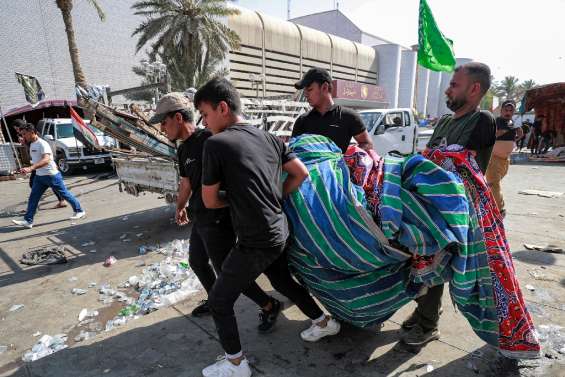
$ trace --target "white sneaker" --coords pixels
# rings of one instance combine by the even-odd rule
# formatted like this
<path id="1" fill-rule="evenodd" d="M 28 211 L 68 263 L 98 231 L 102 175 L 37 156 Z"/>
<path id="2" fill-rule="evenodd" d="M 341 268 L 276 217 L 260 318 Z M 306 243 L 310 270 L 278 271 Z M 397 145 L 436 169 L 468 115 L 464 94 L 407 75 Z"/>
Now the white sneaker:
<path id="1" fill-rule="evenodd" d="M 75 212 L 73 216 L 70 217 L 70 220 L 77 220 L 82 218 L 86 216 L 86 212 L 84 211 L 80 211 L 82 212 Z"/>
<path id="2" fill-rule="evenodd" d="M 204 377 L 249 377 L 252 375 L 252 371 L 249 365 L 248 360 L 244 358 L 239 365 L 235 365 L 230 362 L 224 355 L 219 357 L 217 362 L 203 369 L 202 373 Z"/>
<path id="3" fill-rule="evenodd" d="M 16 225 L 22 226 L 26 228 L 31 229 L 33 226 L 33 224 L 28 222 L 25 220 L 12 220 L 12 222 Z"/>
<path id="4" fill-rule="evenodd" d="M 339 333 L 340 329 L 340 323 L 333 319 L 329 319 L 327 323 L 326 327 L 321 327 L 316 324 L 312 324 L 311 327 L 301 332 L 300 337 L 305 341 L 312 342 L 316 342 L 323 338 L 323 337 L 335 335 Z"/>

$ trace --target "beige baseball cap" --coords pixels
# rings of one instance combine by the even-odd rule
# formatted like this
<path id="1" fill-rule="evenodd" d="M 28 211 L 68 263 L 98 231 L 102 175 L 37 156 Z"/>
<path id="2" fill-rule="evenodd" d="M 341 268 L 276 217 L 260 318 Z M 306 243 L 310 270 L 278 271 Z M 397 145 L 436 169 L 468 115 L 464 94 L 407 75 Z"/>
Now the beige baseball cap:
<path id="1" fill-rule="evenodd" d="M 165 95 L 160 99 L 157 105 L 155 113 L 150 119 L 149 122 L 153 124 L 161 123 L 167 114 L 175 111 L 182 110 L 186 110 L 192 113 L 192 105 L 188 98 L 184 94 L 180 92 L 173 92 Z"/>

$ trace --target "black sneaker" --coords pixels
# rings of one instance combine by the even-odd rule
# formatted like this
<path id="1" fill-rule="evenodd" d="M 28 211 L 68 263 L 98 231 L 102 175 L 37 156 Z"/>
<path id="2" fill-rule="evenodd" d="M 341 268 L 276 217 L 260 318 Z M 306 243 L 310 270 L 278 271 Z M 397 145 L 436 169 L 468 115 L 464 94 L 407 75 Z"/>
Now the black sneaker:
<path id="1" fill-rule="evenodd" d="M 401 325 L 401 327 L 405 330 L 409 330 L 411 329 L 418 324 L 419 320 L 419 316 L 416 310 L 415 309 L 408 319 L 405 320 Z"/>
<path id="2" fill-rule="evenodd" d="M 191 314 L 194 317 L 200 317 L 208 315 L 212 314 L 211 313 L 208 303 L 208 300 L 202 300 L 196 308 L 194 308 Z"/>
<path id="3" fill-rule="evenodd" d="M 279 314 L 283 308 L 283 304 L 275 298 L 271 298 L 272 302 L 272 308 L 269 312 L 262 309 L 260 310 L 259 315 L 260 323 L 257 330 L 261 333 L 268 333 L 272 331 L 277 320 Z"/>

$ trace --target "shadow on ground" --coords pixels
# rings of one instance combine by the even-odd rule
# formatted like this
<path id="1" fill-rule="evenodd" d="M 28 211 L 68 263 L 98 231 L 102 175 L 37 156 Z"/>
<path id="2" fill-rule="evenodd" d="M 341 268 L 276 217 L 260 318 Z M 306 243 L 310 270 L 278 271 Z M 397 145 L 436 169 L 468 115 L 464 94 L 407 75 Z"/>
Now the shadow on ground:
<path id="1" fill-rule="evenodd" d="M 43 266 L 26 266 L 19 263 L 18 258 L 27 250 L 18 250 L 17 255 L 14 254 L 13 245 L 8 253 L 5 246 L 0 247 L 0 259 L 4 261 L 10 270 L 0 274 L 0 288 L 11 285 L 81 267 L 103 262 L 108 256 L 113 255 L 119 260 L 138 256 L 137 249 L 138 245 L 147 244 L 153 245 L 168 242 L 176 238 L 188 238 L 190 227 L 181 228 L 175 225 L 171 225 L 170 219 L 172 215 L 167 206 L 141 211 L 128 214 L 126 222 L 123 215 L 91 222 L 81 222 L 61 229 L 43 232 L 38 232 L 42 227 L 35 227 L 31 230 L 22 230 L 16 227 L 7 227 L 2 229 L 5 233 L 7 228 L 13 234 L 13 238 L 7 238 L 3 244 L 13 243 L 23 240 L 45 237 L 49 240 L 44 246 L 60 245 L 65 247 L 68 260 L 66 264 Z M 130 242 L 124 242 L 120 237 L 123 233 Z M 89 246 L 82 246 L 91 240 L 96 244 Z M 150 237 L 157 234 L 158 239 Z M 97 253 L 90 253 L 94 248 Z M 140 238 L 135 235 L 143 233 Z M 62 222 L 68 220 L 59 220 L 55 222 Z"/>

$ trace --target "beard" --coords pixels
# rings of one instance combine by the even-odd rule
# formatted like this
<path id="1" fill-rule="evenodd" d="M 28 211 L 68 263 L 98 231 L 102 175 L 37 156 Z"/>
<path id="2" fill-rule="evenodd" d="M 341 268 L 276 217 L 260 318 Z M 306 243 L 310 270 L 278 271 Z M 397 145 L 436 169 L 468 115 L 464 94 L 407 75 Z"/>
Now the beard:
<path id="1" fill-rule="evenodd" d="M 449 109 L 454 112 L 455 112 L 461 108 L 467 103 L 466 99 L 462 98 L 452 98 L 454 99 L 447 98 L 446 100 L 446 104 Z"/>

